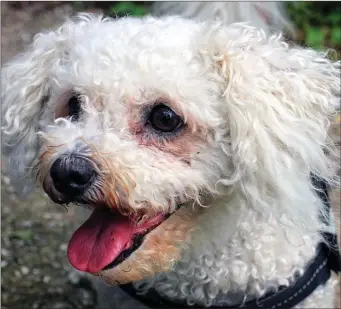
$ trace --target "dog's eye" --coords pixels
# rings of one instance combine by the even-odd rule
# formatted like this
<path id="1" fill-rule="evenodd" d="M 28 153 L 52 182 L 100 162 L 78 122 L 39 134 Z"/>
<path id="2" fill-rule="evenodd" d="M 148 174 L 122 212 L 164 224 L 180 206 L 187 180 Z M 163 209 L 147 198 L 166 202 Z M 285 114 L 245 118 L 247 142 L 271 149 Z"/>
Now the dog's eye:
<path id="1" fill-rule="evenodd" d="M 80 94 L 72 91 L 73 92 L 69 91 L 63 94 L 59 97 L 58 98 L 56 102 L 56 108 L 54 112 L 54 119 L 63 118 L 71 118 L 72 121 L 78 121 L 81 114 L 82 106 L 82 102 L 83 102 Z"/>
<path id="2" fill-rule="evenodd" d="M 72 95 L 74 96 L 70 97 L 67 103 L 68 107 L 68 116 L 72 117 L 73 120 L 77 121 L 79 118 L 80 113 L 81 109 L 81 101 L 78 95 Z"/>
<path id="3" fill-rule="evenodd" d="M 179 128 L 183 125 L 183 122 L 180 116 L 176 114 L 173 110 L 166 106 L 162 104 L 157 104 L 151 111 L 148 118 L 148 121 L 153 128 L 158 131 L 165 132 L 170 132 L 174 131 Z"/>

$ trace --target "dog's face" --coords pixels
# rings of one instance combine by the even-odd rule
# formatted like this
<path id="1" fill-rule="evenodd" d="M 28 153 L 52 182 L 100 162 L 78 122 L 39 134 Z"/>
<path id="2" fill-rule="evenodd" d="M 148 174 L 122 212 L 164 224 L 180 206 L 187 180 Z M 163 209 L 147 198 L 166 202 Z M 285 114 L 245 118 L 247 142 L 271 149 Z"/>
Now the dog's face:
<path id="1" fill-rule="evenodd" d="M 121 22 L 96 25 L 102 32 L 99 38 L 95 36 L 96 31 L 87 25 L 83 31 L 76 29 L 69 34 L 68 39 L 71 43 L 67 50 L 50 69 L 51 83 L 48 100 L 39 121 L 41 144 L 37 166 L 38 178 L 47 194 L 57 203 L 75 203 L 94 208 L 94 213 L 71 239 L 68 250 L 69 259 L 72 265 L 82 271 L 97 273 L 109 265 L 116 266 L 146 243 L 143 237 L 161 223 L 163 229 L 170 229 L 167 217 L 182 204 L 200 203 L 202 195 L 210 192 L 222 175 L 216 163 L 221 151 L 216 145 L 208 146 L 208 137 L 215 131 L 214 126 L 221 121 L 217 108 L 217 98 L 212 100 L 211 87 L 206 75 L 201 74 L 204 69 L 199 60 L 183 52 L 191 50 L 196 29 L 188 29 L 185 37 L 180 41 L 178 37 L 179 26 L 161 23 Z M 176 239 L 166 246 L 166 232 L 163 241 L 157 249 L 166 257 L 173 253 Z M 155 253 L 149 253 L 153 248 L 144 253 L 151 261 L 156 259 Z M 139 265 L 148 268 L 139 258 Z M 180 240 L 184 241 L 186 235 L 180 235 Z M 207 101 L 206 109 L 200 109 Z M 176 231 L 180 232 L 181 227 L 177 226 Z M 155 41 L 151 47 L 150 40 Z"/>
<path id="2" fill-rule="evenodd" d="M 75 268 L 105 277 L 109 281 L 122 283 L 141 279 L 167 269 L 178 259 L 181 250 L 205 209 L 197 206 L 210 202 L 217 196 L 229 195 L 226 185 L 245 186 L 244 191 L 255 190 L 239 181 L 243 176 L 247 182 L 255 177 L 259 179 L 268 167 L 270 156 L 263 153 L 260 144 L 268 142 L 269 151 L 285 152 L 284 158 L 294 156 L 287 147 L 289 140 L 285 133 L 288 118 L 299 119 L 305 111 L 311 131 L 304 135 L 304 140 L 318 126 L 323 127 L 331 105 L 317 106 L 323 97 L 331 102 L 337 85 L 334 67 L 326 61 L 323 68 L 307 63 L 316 54 L 302 53 L 303 63 L 291 61 L 285 45 L 277 40 L 267 41 L 252 30 L 238 25 L 227 31 L 201 24 L 176 18 L 135 20 L 128 18 L 115 21 L 83 16 L 76 21 L 67 23 L 58 30 L 38 37 L 30 51 L 4 69 L 3 133 L 8 146 L 10 162 L 21 176 L 32 171 L 45 191 L 54 202 L 62 204 L 76 203 L 93 209 L 92 215 L 72 236 L 68 249 L 69 260 Z M 296 91 L 285 93 L 291 87 L 314 91 L 309 102 Z M 290 85 L 289 72 L 300 85 Z M 276 56 L 276 48 L 288 62 Z M 271 149 L 269 138 L 279 145 Z M 268 175 L 270 185 L 276 175 Z M 264 117 L 261 113 L 274 118 L 275 122 Z M 299 137 L 291 145 L 299 145 Z M 327 66 L 331 73 L 323 72 Z M 279 130 L 275 134 L 272 125 Z M 322 133 L 317 140 L 325 138 Z"/>
<path id="3" fill-rule="evenodd" d="M 184 22 L 158 21 L 144 22 L 129 19 L 116 22 L 103 23 L 96 21 L 73 25 L 70 29 L 62 28 L 68 33 L 57 35 L 52 43 L 61 46 L 52 48 L 53 56 L 46 73 L 49 83 L 47 96 L 37 122 L 39 139 L 38 151 L 33 164 L 39 183 L 54 202 L 62 204 L 76 203 L 94 209 L 92 216 L 72 237 L 68 250 L 69 259 L 74 268 L 96 274 L 105 268 L 121 265 L 131 254 L 141 250 L 145 252 L 146 265 L 139 260 L 139 268 L 155 267 L 147 264 L 168 264 L 177 253 L 176 246 L 187 237 L 187 230 L 194 225 L 177 218 L 181 214 L 167 220 L 180 206 L 190 208 L 195 203 L 201 203 L 203 196 L 213 192 L 215 183 L 222 178 L 222 165 L 218 159 L 222 150 L 214 141 L 214 133 L 223 119 L 218 108 L 217 85 L 209 81 L 198 53 L 194 56 L 195 39 L 200 28 L 191 24 L 187 30 L 182 29 Z M 164 232 L 161 238 L 160 229 L 154 230 L 160 224 Z M 183 37 L 179 37 L 179 31 L 187 32 Z M 178 231 L 170 236 L 169 229 Z M 147 237 L 152 244 L 147 246 Z"/>

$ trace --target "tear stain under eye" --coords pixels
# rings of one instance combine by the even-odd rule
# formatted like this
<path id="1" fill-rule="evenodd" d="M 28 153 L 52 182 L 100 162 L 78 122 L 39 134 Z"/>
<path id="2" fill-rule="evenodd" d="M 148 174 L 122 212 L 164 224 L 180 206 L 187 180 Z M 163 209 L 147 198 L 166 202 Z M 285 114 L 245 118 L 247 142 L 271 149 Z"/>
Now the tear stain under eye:
<path id="1" fill-rule="evenodd" d="M 129 101 L 128 110 L 129 117 L 128 124 L 130 132 L 136 139 L 139 145 L 145 147 L 158 150 L 169 154 L 187 165 L 191 166 L 191 155 L 195 154 L 198 147 L 205 143 L 207 131 L 206 126 L 200 123 L 189 113 L 183 120 L 184 124 L 181 129 L 174 132 L 165 132 L 161 133 L 150 127 L 148 120 L 149 115 L 155 106 L 161 104 L 171 109 L 183 119 L 183 114 L 179 109 L 176 103 L 168 98 L 160 97 L 138 106 L 132 106 L 132 100 Z"/>

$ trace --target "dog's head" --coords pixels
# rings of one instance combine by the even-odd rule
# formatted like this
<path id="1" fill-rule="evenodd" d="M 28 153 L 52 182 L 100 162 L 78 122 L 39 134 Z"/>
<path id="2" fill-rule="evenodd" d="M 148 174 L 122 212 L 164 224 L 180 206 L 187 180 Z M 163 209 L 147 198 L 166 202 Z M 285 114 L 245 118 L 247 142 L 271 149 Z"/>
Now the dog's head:
<path id="1" fill-rule="evenodd" d="M 315 51 L 299 48 L 291 48 L 278 36 L 267 37 L 261 32 L 241 23 L 227 26 L 194 22 L 174 17 L 112 20 L 88 15 L 81 15 L 53 31 L 37 35 L 30 49 L 2 69 L 2 122 L 3 146 L 9 158 L 10 171 L 19 191 L 27 193 L 36 178 L 54 202 L 62 204 L 75 203 L 93 208 L 93 214 L 73 235 L 68 248 L 69 261 L 78 269 L 103 275 L 108 281 L 129 282 L 167 270 L 179 257 L 179 253 L 200 216 L 215 198 L 227 198 L 231 191 L 237 191 L 252 204 L 271 205 L 271 199 L 288 194 L 288 188 L 295 185 L 295 179 L 308 181 L 311 171 L 331 182 L 334 172 L 323 150 L 330 148 L 327 133 L 329 117 L 334 110 L 340 90 L 339 66 Z"/>

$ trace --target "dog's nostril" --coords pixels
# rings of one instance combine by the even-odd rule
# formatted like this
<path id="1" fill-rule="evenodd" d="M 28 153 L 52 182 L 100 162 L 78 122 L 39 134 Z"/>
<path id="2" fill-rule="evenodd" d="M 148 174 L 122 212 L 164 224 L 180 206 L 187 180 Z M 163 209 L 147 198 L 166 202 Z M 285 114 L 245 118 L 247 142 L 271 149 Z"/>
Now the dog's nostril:
<path id="1" fill-rule="evenodd" d="M 50 174 L 54 184 L 55 188 L 61 193 L 71 198 L 82 194 L 91 184 L 91 182 L 95 174 L 94 167 L 87 159 L 72 154 L 57 159 L 53 164 L 50 170 Z"/>
<path id="2" fill-rule="evenodd" d="M 80 171 L 78 170 L 71 170 L 69 176 L 69 182 L 79 185 L 83 185 L 87 184 L 90 181 L 92 177 L 92 172 L 91 174 L 89 170 Z"/>

